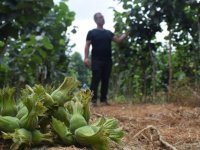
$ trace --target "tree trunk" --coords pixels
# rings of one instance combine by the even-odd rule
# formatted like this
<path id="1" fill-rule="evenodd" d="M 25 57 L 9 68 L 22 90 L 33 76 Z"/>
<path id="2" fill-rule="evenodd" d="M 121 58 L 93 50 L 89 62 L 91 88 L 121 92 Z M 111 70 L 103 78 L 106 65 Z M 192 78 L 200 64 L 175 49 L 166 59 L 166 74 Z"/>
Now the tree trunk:
<path id="1" fill-rule="evenodd" d="M 143 90 L 142 91 L 143 95 L 142 102 L 147 102 L 147 98 L 146 100 L 147 94 L 147 86 L 146 73 L 146 69 L 144 66 L 143 71 Z"/>
<path id="2" fill-rule="evenodd" d="M 150 53 L 152 64 L 152 71 L 153 69 L 152 74 L 152 90 L 153 88 L 152 95 L 153 96 L 152 99 L 153 103 L 155 101 L 156 93 L 156 67 L 155 58 L 153 53 L 151 49 L 150 51 Z"/>
<path id="3" fill-rule="evenodd" d="M 169 72 L 168 87 L 168 102 L 170 100 L 172 87 L 172 76 L 173 72 L 172 63 L 172 32 L 170 29 L 169 34 L 169 53 L 168 58 Z"/>
<path id="4" fill-rule="evenodd" d="M 198 10 L 198 25 L 197 23 L 198 29 L 198 48 L 197 57 L 196 66 L 197 64 L 196 69 L 197 69 L 196 72 L 196 81 L 195 84 L 197 85 L 195 85 L 197 93 L 199 93 L 200 91 L 199 91 L 200 77 L 198 76 L 200 76 L 198 71 L 200 67 L 200 7 Z M 197 96 L 196 100 L 197 98 L 197 101 L 200 101 L 200 98 L 199 100 Z"/>

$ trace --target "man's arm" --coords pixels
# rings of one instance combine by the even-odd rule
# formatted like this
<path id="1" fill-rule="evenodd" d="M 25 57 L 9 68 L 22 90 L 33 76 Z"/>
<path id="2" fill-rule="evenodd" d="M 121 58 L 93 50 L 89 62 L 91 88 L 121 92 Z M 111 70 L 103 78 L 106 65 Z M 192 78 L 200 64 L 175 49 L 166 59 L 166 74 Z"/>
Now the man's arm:
<path id="1" fill-rule="evenodd" d="M 86 41 L 85 47 L 85 51 L 84 64 L 88 67 L 90 67 L 89 54 L 89 50 L 91 43 L 91 41 Z"/>
<path id="2" fill-rule="evenodd" d="M 130 33 L 126 32 L 128 33 L 124 33 L 119 36 L 114 35 L 113 37 L 113 41 L 117 43 L 119 43 L 123 41 L 128 35 Z"/>

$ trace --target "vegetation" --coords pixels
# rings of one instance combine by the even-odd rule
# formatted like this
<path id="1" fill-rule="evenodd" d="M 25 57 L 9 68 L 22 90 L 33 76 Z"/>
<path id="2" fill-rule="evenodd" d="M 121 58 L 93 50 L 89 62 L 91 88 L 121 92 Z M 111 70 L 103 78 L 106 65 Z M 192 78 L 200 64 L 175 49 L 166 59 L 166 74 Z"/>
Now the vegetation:
<path id="1" fill-rule="evenodd" d="M 200 76 L 200 10 L 198 1 L 173 0 L 171 1 L 164 0 L 160 1 L 132 0 L 119 0 L 125 10 L 118 12 L 114 9 L 115 32 L 119 34 L 123 32 L 130 31 L 128 39 L 119 45 L 113 44 L 113 69 L 110 87 L 111 95 L 117 100 L 130 98 L 135 101 L 148 101 L 153 102 L 170 100 L 174 100 L 174 91 L 181 92 L 182 86 L 188 88 L 195 93 L 198 93 L 199 88 Z M 82 84 L 88 85 L 90 81 L 90 71 L 86 69 L 79 53 L 70 54 L 74 44 L 70 45 L 70 34 L 75 33 L 75 27 L 71 32 L 69 29 L 75 17 L 75 12 L 70 11 L 65 0 L 61 1 L 58 5 L 53 3 L 53 0 L 48 0 L 41 2 L 32 0 L 26 1 L 13 1 L 1 0 L 0 9 L 0 87 L 4 87 L 7 85 L 21 88 L 26 84 L 33 85 L 38 83 L 47 84 L 58 83 L 63 80 L 66 75 L 76 75 Z M 156 34 L 162 31 L 161 24 L 165 24 L 169 33 L 165 38 L 165 42 L 161 43 L 156 39 Z M 159 100 L 160 95 L 167 92 L 165 100 Z"/>
<path id="2" fill-rule="evenodd" d="M 113 51 L 114 67 L 112 76 L 113 82 L 113 87 L 115 87 L 115 93 L 130 95 L 145 101 L 156 101 L 156 93 L 164 91 L 168 91 L 168 101 L 172 93 L 172 88 L 174 83 L 185 80 L 190 82 L 184 84 L 194 83 L 194 87 L 198 87 L 200 80 L 200 37 L 200 16 L 199 1 L 187 1 L 183 0 L 179 1 L 175 0 L 171 1 L 164 0 L 160 1 L 132 0 L 120 0 L 120 2 L 123 6 L 125 12 L 119 12 L 115 11 L 115 31 L 118 33 L 124 32 L 128 30 L 130 31 L 130 35 L 127 41 L 120 45 L 115 45 L 115 49 Z M 162 31 L 161 24 L 166 24 L 169 33 L 167 37 L 165 37 L 165 43 L 161 43 L 156 40 L 156 33 L 161 32 Z"/>
<path id="3" fill-rule="evenodd" d="M 68 74 L 75 75 L 79 81 L 82 81 L 80 82 L 84 85 L 83 86 L 85 85 L 83 84 L 88 85 L 90 84 L 91 74 L 90 70 L 84 65 L 81 54 L 77 52 L 76 52 L 72 54 L 70 58 L 70 62 L 68 68 L 68 69 L 70 73 Z"/>
<path id="4" fill-rule="evenodd" d="M 10 147 L 11 150 L 21 149 L 22 147 L 29 148 L 36 145 L 51 144 L 62 144 L 66 146 L 76 145 L 77 146 L 83 146 L 97 150 L 110 150 L 109 142 L 113 141 L 117 143 L 120 143 L 124 133 L 121 128 L 118 127 L 118 121 L 113 118 L 102 117 L 95 121 L 91 122 L 90 117 L 90 104 L 92 93 L 89 89 L 80 89 L 79 86 L 80 82 L 73 77 L 66 77 L 61 85 L 57 89 L 53 89 L 48 93 L 46 89 L 41 85 L 35 85 L 31 87 L 27 85 L 26 88 L 21 91 L 19 99 L 14 99 L 14 89 L 7 87 L 0 90 L 0 130 L 2 134 L 1 138 L 6 140 L 11 139 L 13 142 Z M 15 108 L 15 116 L 12 108 Z"/>
<path id="5" fill-rule="evenodd" d="M 66 0 L 61 0 L 60 4 L 54 4 L 52 0 L 39 1 L 33 0 L 1 0 L 0 7 L 0 124 L 1 140 L 9 141 L 10 149 L 21 149 L 43 144 L 60 144 L 66 146 L 86 147 L 98 150 L 110 150 L 110 142 L 120 143 L 125 134 L 118 126 L 118 122 L 115 118 L 119 118 L 127 133 L 125 137 L 125 145 L 138 148 L 138 144 L 131 143 L 135 140 L 148 143 L 154 150 L 155 148 L 151 134 L 155 133 L 161 143 L 155 142 L 160 146 L 170 146 L 162 138 L 157 129 L 152 126 L 144 127 L 149 124 L 161 123 L 160 127 L 166 137 L 171 137 L 171 143 L 181 147 L 185 138 L 186 144 L 199 143 L 197 122 L 200 110 L 168 105 L 130 106 L 126 104 L 101 107 L 95 109 L 97 117 L 91 119 L 90 102 L 92 94 L 87 87 L 90 81 L 91 71 L 85 68 L 80 53 L 70 54 L 74 44 L 70 44 L 70 35 L 76 33 L 76 28 L 70 27 L 75 18 L 75 12 L 70 11 Z M 124 10 L 120 13 L 113 8 L 114 13 L 115 33 L 120 34 L 129 30 L 129 38 L 119 45 L 113 43 L 113 70 L 111 78 L 110 93 L 115 102 L 120 103 L 130 100 L 134 102 L 169 102 L 174 101 L 199 107 L 200 71 L 200 13 L 199 0 L 148 0 L 118 0 L 123 6 Z M 162 43 L 158 40 L 157 33 L 162 32 L 162 25 L 166 26 L 168 34 Z M 104 118 L 99 112 L 107 116 L 113 114 L 114 118 Z M 194 121 L 185 124 L 189 119 Z M 58 84 L 63 81 L 60 87 Z M 78 82 L 74 76 L 78 78 Z M 135 131 L 144 128 L 140 131 Z"/>
<path id="6" fill-rule="evenodd" d="M 60 2 L 57 6 L 53 4 L 53 0 L 49 0 L 42 2 L 32 0 L 28 1 L 17 1 L 15 2 L 11 1 L 3 0 L 0 5 L 0 10 L 1 20 L 0 22 L 1 26 L 0 30 L 1 34 L 1 43 L 2 41 L 0 60 L 1 64 L 0 71 L 0 85 L 1 87 L 6 85 L 17 86 L 15 85 L 22 86 L 25 84 L 44 83 L 57 82 L 62 80 L 67 73 L 69 61 L 69 54 L 73 45 L 69 45 L 69 35 L 67 31 L 69 27 L 74 19 L 75 13 L 69 10 L 68 6 L 64 2 Z"/>

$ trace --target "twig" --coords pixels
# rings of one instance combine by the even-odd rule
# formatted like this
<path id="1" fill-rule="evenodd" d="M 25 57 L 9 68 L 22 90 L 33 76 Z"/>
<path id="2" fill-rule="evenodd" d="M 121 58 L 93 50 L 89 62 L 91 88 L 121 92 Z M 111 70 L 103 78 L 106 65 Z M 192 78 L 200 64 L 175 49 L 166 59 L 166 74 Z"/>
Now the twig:
<path id="1" fill-rule="evenodd" d="M 144 130 L 152 129 L 156 131 L 159 137 L 159 141 L 168 148 L 170 148 L 172 150 L 177 150 L 175 147 L 164 140 L 163 139 L 158 129 L 155 127 L 151 125 L 150 125 L 145 128 L 141 130 L 137 133 L 135 134 L 133 138 L 135 138 L 139 135 L 143 133 L 142 132 L 146 131 Z"/>
<path id="2" fill-rule="evenodd" d="M 149 117 L 145 117 L 145 120 L 157 121 L 158 123 L 164 126 L 166 126 L 170 127 L 170 125 L 165 124 L 159 121 L 161 120 L 158 119 Z"/>
<path id="3" fill-rule="evenodd" d="M 94 115 L 98 117 L 102 117 L 103 115 L 95 112 L 94 114 L 93 112 Z"/>

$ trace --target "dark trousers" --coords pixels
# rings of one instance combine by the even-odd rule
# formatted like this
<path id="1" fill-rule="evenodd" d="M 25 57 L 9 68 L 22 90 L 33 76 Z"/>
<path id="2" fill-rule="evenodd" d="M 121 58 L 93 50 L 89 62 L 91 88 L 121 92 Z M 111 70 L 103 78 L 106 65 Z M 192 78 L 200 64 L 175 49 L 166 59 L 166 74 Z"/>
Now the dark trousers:
<path id="1" fill-rule="evenodd" d="M 92 79 L 90 88 L 93 93 L 93 95 L 92 102 L 95 103 L 97 102 L 98 94 L 97 95 L 99 83 L 101 82 L 100 96 L 100 100 L 101 102 L 105 102 L 107 101 L 107 97 L 109 81 L 110 76 L 112 67 L 112 61 L 110 60 L 106 61 L 96 60 L 92 60 Z"/>

